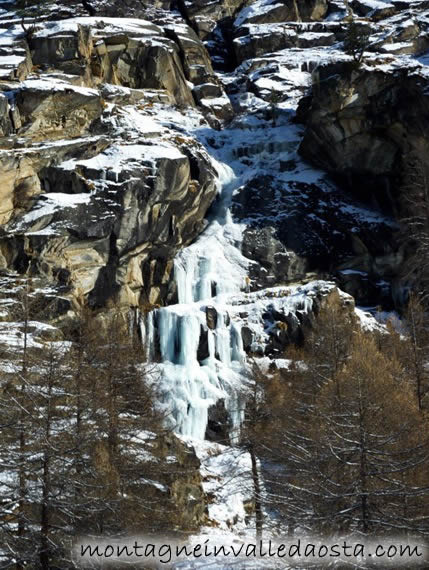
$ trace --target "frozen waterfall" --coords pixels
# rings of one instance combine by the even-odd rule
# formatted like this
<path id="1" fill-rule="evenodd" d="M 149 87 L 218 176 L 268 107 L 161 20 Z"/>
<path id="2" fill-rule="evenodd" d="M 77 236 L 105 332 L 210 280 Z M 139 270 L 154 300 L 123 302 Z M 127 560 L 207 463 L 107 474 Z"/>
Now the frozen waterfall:
<path id="1" fill-rule="evenodd" d="M 248 262 L 242 255 L 240 249 L 243 227 L 234 223 L 229 209 L 232 195 L 237 183 L 233 170 L 225 164 L 213 161 L 218 172 L 219 194 L 217 202 L 206 229 L 196 242 L 181 252 L 175 260 L 174 273 L 179 304 L 158 309 L 148 315 L 146 339 L 148 343 L 147 352 L 150 361 L 154 356 L 157 330 L 161 362 L 158 367 L 165 405 L 169 412 L 174 430 L 182 435 L 204 440 L 208 423 L 210 407 L 223 400 L 230 419 L 231 431 L 230 436 L 233 440 L 242 421 L 243 414 L 239 389 L 241 384 L 245 358 L 239 326 L 231 322 L 226 305 L 227 295 L 238 293 L 244 289 Z M 208 327 L 206 308 L 209 304 L 216 313 L 216 326 Z M 201 351 L 201 344 L 204 340 L 205 347 Z"/>

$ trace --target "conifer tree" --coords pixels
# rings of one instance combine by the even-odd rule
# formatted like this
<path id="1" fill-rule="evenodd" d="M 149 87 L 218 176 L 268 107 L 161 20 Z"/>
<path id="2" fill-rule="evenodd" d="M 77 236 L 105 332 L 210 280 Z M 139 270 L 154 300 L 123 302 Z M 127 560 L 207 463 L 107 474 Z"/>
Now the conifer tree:
<path id="1" fill-rule="evenodd" d="M 401 366 L 397 361 L 380 353 L 374 341 L 362 333 L 355 332 L 349 358 L 333 377 L 316 388 L 316 397 L 310 406 L 304 406 L 300 392 L 293 387 L 299 380 L 296 367 L 289 372 L 289 382 L 277 382 L 269 418 L 270 443 L 265 446 L 265 463 L 272 466 L 264 475 L 273 497 L 278 497 L 276 506 L 292 532 L 294 525 L 313 532 L 352 532 L 358 530 L 366 534 L 381 532 L 429 532 L 429 520 L 427 516 L 429 490 L 427 473 L 429 466 L 429 447 L 427 418 L 419 410 L 413 391 L 405 380 Z"/>
<path id="2" fill-rule="evenodd" d="M 429 240 L 429 175 L 428 168 L 418 154 L 412 152 L 404 163 L 403 172 L 403 181 L 400 194 L 401 198 L 401 217 L 403 246 L 406 254 L 403 270 L 403 277 L 406 283 L 411 284 L 414 290 L 419 296 L 424 306 L 428 305 L 429 277 L 429 258 L 428 254 Z"/>
<path id="3" fill-rule="evenodd" d="M 402 357 L 401 362 L 405 369 L 409 379 L 412 381 L 419 409 L 423 409 L 424 401 L 424 397 L 429 388 L 429 372 L 427 368 L 427 364 L 429 357 L 429 332 L 427 315 L 421 300 L 416 294 L 412 293 L 409 299 L 404 316 L 406 337 L 403 342 L 403 350 L 400 352 Z"/>
<path id="4" fill-rule="evenodd" d="M 311 385 L 310 389 L 314 392 L 315 388 L 314 384 L 321 386 L 328 381 L 333 379 L 349 357 L 355 326 L 355 318 L 347 305 L 341 298 L 338 292 L 334 292 L 327 300 L 318 313 L 317 318 L 305 342 L 305 353 L 303 357 L 308 368 Z"/>
<path id="5" fill-rule="evenodd" d="M 259 464 L 259 458 L 262 454 L 262 447 L 264 443 L 263 430 L 265 426 L 268 407 L 268 403 L 266 399 L 268 395 L 267 384 L 267 378 L 258 365 L 255 359 L 251 364 L 251 370 L 250 385 L 245 408 L 245 419 L 241 434 L 241 445 L 246 453 L 250 455 L 251 469 L 251 477 L 253 488 L 253 498 L 255 518 L 256 541 L 262 538 L 264 522 L 263 507 L 262 479 Z"/>
<path id="6" fill-rule="evenodd" d="M 362 532 L 366 534 L 390 532 L 429 533 L 428 503 L 429 497 L 429 455 L 428 420 L 425 413 L 420 410 L 415 386 L 398 355 L 404 351 L 410 355 L 410 346 L 405 340 L 395 341 L 389 346 L 356 328 L 352 317 L 345 311 L 337 311 L 335 304 L 324 308 L 304 348 L 291 348 L 286 355 L 291 359 L 288 370 L 276 372 L 262 384 L 263 394 L 258 397 L 260 424 L 255 438 L 258 456 L 261 460 L 263 482 L 266 487 L 265 499 L 292 534 L 296 527 L 313 532 Z"/>
<path id="7" fill-rule="evenodd" d="M 0 482 L 2 493 L 0 520 L 1 553 L 11 562 L 6 567 L 18 569 L 33 567 L 45 570 L 54 567 L 74 567 L 70 557 L 70 542 L 75 535 L 87 533 L 105 535 L 121 532 L 147 532 L 165 526 L 176 514 L 166 488 L 164 502 L 160 502 L 157 480 L 175 480 L 171 465 L 165 462 L 164 451 L 157 442 L 163 431 L 162 417 L 154 408 L 154 392 L 149 383 L 142 348 L 136 341 L 125 320 L 119 315 L 96 317 L 87 311 L 79 317 L 71 342 L 47 341 L 44 346 L 35 342 L 29 331 L 37 325 L 30 321 L 29 311 L 24 313 L 22 327 L 24 332 L 14 372 L 8 382 L 2 384 L 0 392 L 0 410 L 2 414 L 0 437 Z"/>
<path id="8" fill-rule="evenodd" d="M 288 532 L 292 532 L 296 524 L 305 527 L 312 518 L 311 507 L 307 496 L 300 487 L 291 484 L 290 477 L 295 471 L 309 480 L 314 476 L 314 459 L 318 445 L 309 435 L 309 424 L 313 416 L 317 413 L 320 391 L 325 384 L 333 379 L 349 357 L 354 327 L 354 320 L 339 295 L 333 294 L 321 308 L 312 329 L 308 334 L 303 348 L 290 346 L 284 355 L 290 362 L 288 370 L 279 370 L 264 374 L 257 364 L 257 360 L 253 361 L 251 381 L 252 390 L 247 403 L 244 436 L 248 451 L 256 456 L 254 462 L 261 460 L 261 471 L 253 471 L 256 513 L 271 510 L 277 511 L 279 520 L 287 521 Z M 264 493 L 259 492 L 264 486 Z"/>
<path id="9" fill-rule="evenodd" d="M 387 358 L 380 353 L 372 339 L 361 333 L 355 336 L 352 354 L 344 369 L 339 372 L 337 380 L 329 382 L 321 389 L 319 410 L 310 425 L 310 435 L 317 443 L 318 451 L 316 458 L 317 471 L 312 492 L 316 499 L 313 503 L 315 519 L 321 528 L 359 530 L 365 533 L 403 530 L 429 533 L 428 519 L 424 516 L 429 490 L 425 477 L 429 464 L 429 444 L 427 432 L 427 419 L 419 413 L 418 405 L 408 384 L 400 381 L 402 375 L 399 363 Z M 398 513 L 399 507 L 407 502 L 407 512 L 403 514 Z M 341 386 L 341 403 L 338 399 L 336 382 Z M 416 476 L 420 481 L 420 485 L 416 485 Z"/>
<path id="10" fill-rule="evenodd" d="M 377 338 L 380 350 L 386 355 L 395 359 L 401 364 L 403 377 L 415 395 L 416 401 L 420 410 L 427 409 L 426 397 L 429 387 L 429 372 L 426 365 L 429 360 L 429 326 L 427 313 L 421 295 L 411 292 L 406 306 L 403 312 L 401 320 L 397 319 L 395 323 L 391 321 L 386 324 L 387 334 L 380 334 Z"/>
<path id="11" fill-rule="evenodd" d="M 362 62 L 364 55 L 364 53 L 368 47 L 370 42 L 370 34 L 362 25 L 358 24 L 354 18 L 351 18 L 346 28 L 344 43 L 344 49 L 346 53 L 352 57 L 356 65 L 359 66 Z"/>

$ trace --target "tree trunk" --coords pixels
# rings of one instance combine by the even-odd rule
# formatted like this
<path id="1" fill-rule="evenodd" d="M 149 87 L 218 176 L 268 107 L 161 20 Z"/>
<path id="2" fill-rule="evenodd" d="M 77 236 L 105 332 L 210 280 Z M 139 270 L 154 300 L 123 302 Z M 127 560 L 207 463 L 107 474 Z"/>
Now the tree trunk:
<path id="1" fill-rule="evenodd" d="M 257 460 L 255 452 L 253 443 L 250 443 L 248 449 L 251 458 L 252 470 L 252 478 L 254 491 L 255 509 L 256 533 L 256 540 L 258 541 L 262 539 L 263 517 L 261 495 L 261 490 L 260 477 L 257 464 Z"/>
<path id="2" fill-rule="evenodd" d="M 361 400 L 359 406 L 359 428 L 360 450 L 360 498 L 361 520 L 361 529 L 366 534 L 369 528 L 368 519 L 368 506 L 367 483 L 366 438 L 364 422 L 364 412 Z"/>
<path id="3" fill-rule="evenodd" d="M 28 363 L 27 361 L 28 343 L 29 301 L 28 303 L 29 287 L 27 282 L 22 302 L 24 327 L 23 336 L 23 347 L 21 371 L 21 387 L 20 400 L 19 423 L 19 452 L 20 460 L 18 477 L 19 481 L 18 516 L 17 534 L 19 542 L 25 539 L 26 530 L 25 517 L 25 506 L 27 485 L 25 467 L 26 463 L 26 459 L 25 455 L 26 451 L 25 422 L 25 399 Z M 16 566 L 16 570 L 24 570 L 24 564 L 18 560 Z"/>
<path id="4" fill-rule="evenodd" d="M 43 463 L 43 492 L 42 497 L 41 520 L 41 529 L 40 550 L 39 557 L 41 570 L 49 570 L 49 508 L 48 504 L 50 491 L 49 472 L 49 465 L 50 461 L 49 456 L 49 452 L 45 451 Z"/>
<path id="5" fill-rule="evenodd" d="M 25 446 L 26 446 L 24 430 L 22 424 L 20 427 L 19 443 L 20 455 L 19 480 L 19 488 L 18 511 L 18 523 L 17 534 L 19 542 L 25 538 L 25 506 L 26 484 L 25 469 L 24 465 L 25 459 Z M 16 570 L 24 570 L 24 564 L 18 561 L 16 564 Z"/>
<path id="6" fill-rule="evenodd" d="M 51 359 L 49 371 L 47 401 L 45 413 L 45 428 L 44 432 L 45 440 L 43 455 L 42 486 L 42 499 L 40 525 L 40 546 L 39 557 L 41 570 L 49 570 L 49 563 L 50 561 L 49 550 L 50 510 L 49 505 L 49 499 L 51 491 L 50 481 L 51 477 L 50 468 L 51 470 L 51 451 L 50 447 L 51 443 L 52 405 L 54 375 L 55 373 L 55 361 Z"/>
<path id="7" fill-rule="evenodd" d="M 422 405 L 421 374 L 418 342 L 417 338 L 418 334 L 415 319 L 414 309 L 411 309 L 411 323 L 412 331 L 411 335 L 413 354 L 413 360 L 416 385 L 416 394 L 418 405 L 419 410 L 422 411 Z"/>

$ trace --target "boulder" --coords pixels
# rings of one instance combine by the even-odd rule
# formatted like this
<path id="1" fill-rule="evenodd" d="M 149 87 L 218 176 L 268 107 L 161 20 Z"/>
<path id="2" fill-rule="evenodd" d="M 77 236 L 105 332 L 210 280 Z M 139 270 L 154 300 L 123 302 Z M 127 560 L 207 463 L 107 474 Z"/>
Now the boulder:
<path id="1" fill-rule="evenodd" d="M 386 1 L 387 2 L 377 2 L 375 3 L 371 0 L 352 0 L 350 4 L 354 12 L 360 16 L 370 17 L 372 19 L 376 21 L 391 17 L 400 9 L 395 3 Z"/>
<path id="2" fill-rule="evenodd" d="M 252 330 L 247 326 L 243 326 L 241 329 L 241 335 L 243 344 L 243 348 L 248 354 L 251 350 L 251 346 L 253 341 L 253 335 L 254 337 Z"/>
<path id="3" fill-rule="evenodd" d="M 218 320 L 218 316 L 216 308 L 211 306 L 207 306 L 206 309 L 206 316 L 207 324 L 208 328 L 212 330 L 216 329 Z"/>
<path id="4" fill-rule="evenodd" d="M 182 3 L 182 10 L 187 20 L 191 22 L 194 28 L 197 32 L 200 38 L 207 39 L 213 30 L 223 21 L 234 16 L 239 9 L 246 5 L 250 4 L 253 0 L 215 0 L 208 2 L 205 0 L 184 0 Z"/>
<path id="5" fill-rule="evenodd" d="M 232 427 L 231 419 L 225 407 L 225 403 L 223 399 L 217 401 L 215 405 L 210 406 L 208 410 L 208 420 L 205 437 L 206 440 L 222 444 L 223 445 L 230 445 L 230 440 L 229 435 L 231 431 Z"/>

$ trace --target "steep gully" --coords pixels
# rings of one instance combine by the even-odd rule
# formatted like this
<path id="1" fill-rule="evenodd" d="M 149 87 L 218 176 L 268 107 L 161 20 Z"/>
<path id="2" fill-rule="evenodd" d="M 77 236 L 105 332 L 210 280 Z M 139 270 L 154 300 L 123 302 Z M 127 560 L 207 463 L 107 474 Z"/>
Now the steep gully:
<path id="1" fill-rule="evenodd" d="M 240 306 L 248 297 L 250 265 L 256 263 L 242 255 L 241 246 L 245 224 L 235 220 L 231 212 L 234 194 L 258 172 L 270 170 L 275 162 L 297 159 L 296 151 L 299 144 L 298 130 L 287 113 L 283 123 L 274 129 L 269 122 L 261 121 L 256 127 L 221 131 L 213 141 L 213 130 L 204 142 L 218 173 L 219 194 L 207 221 L 207 227 L 197 240 L 178 255 L 175 261 L 175 275 L 178 303 L 152 311 L 147 318 L 145 338 L 148 361 L 158 361 L 155 374 L 157 383 L 161 386 L 162 403 L 176 432 L 184 436 L 200 440 L 205 438 L 209 420 L 209 409 L 221 401 L 224 405 L 231 444 L 237 439 L 244 414 L 243 399 L 247 383 L 246 354 L 243 348 L 240 319 Z M 203 351 L 201 347 L 203 337 L 206 341 Z M 209 323 L 208 312 L 213 316 Z M 266 291 L 259 291 L 263 298 Z M 312 170 L 306 164 L 303 169 Z"/>

